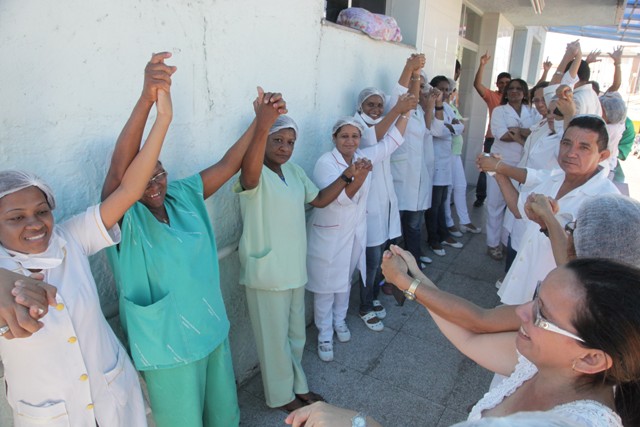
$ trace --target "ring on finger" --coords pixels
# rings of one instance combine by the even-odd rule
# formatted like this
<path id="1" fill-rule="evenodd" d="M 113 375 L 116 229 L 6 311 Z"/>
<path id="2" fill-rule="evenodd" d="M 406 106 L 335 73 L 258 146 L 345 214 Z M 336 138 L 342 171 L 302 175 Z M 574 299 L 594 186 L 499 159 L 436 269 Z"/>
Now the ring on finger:
<path id="1" fill-rule="evenodd" d="M 6 334 L 10 329 L 8 325 L 3 325 L 5 326 L 0 327 L 0 336 L 2 336 Z"/>

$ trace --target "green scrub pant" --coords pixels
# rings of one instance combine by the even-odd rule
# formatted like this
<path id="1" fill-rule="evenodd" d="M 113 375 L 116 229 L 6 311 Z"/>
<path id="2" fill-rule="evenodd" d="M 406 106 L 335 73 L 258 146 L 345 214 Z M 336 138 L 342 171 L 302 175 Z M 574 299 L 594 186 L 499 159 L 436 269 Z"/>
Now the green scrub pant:
<path id="1" fill-rule="evenodd" d="M 307 381 L 301 362 L 306 338 L 305 323 L 305 310 L 304 303 L 305 287 L 281 291 L 266 291 L 245 287 L 250 318 L 255 338 L 260 364 L 266 403 L 269 407 L 276 408 L 287 404 L 295 399 L 295 394 L 304 394 L 309 392 Z"/>
<path id="2" fill-rule="evenodd" d="M 237 393 L 229 343 L 227 337 L 214 351 L 204 358 L 186 365 L 173 368 L 143 371 L 143 375 L 146 382 L 153 414 L 157 427 L 227 427 L 239 425 L 240 414 L 237 398 Z"/>

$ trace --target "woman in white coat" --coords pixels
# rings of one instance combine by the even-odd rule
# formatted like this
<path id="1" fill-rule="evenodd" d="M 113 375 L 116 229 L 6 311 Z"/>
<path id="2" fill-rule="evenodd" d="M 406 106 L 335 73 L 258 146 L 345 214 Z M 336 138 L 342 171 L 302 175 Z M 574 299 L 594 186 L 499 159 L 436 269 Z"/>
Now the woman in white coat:
<path id="1" fill-rule="evenodd" d="M 409 117 L 402 113 L 396 125 L 381 143 L 360 150 L 359 146 L 364 127 L 352 117 L 340 118 L 333 127 L 332 132 L 335 148 L 318 159 L 313 174 L 313 180 L 317 186 L 323 187 L 341 177 L 344 170 L 352 164 L 356 166 L 356 173 L 351 181 L 334 201 L 324 208 L 314 209 L 307 226 L 308 241 L 307 262 L 308 283 L 306 289 L 314 293 L 314 319 L 319 331 L 318 355 L 323 361 L 333 360 L 332 336 L 335 328 L 339 341 L 344 342 L 350 340 L 350 332 L 345 321 L 349 298 L 351 278 L 356 267 L 365 275 L 366 217 L 367 198 L 370 186 L 369 173 L 374 165 L 391 155 L 404 141 L 403 134 Z M 413 106 L 407 101 L 416 98 L 406 93 L 399 102 L 408 104 L 407 112 Z M 366 315 L 380 322 L 373 311 Z"/>
<path id="2" fill-rule="evenodd" d="M 360 302 L 359 313 L 368 328 L 376 331 L 383 327 L 381 320 L 385 318 L 386 312 L 378 298 L 380 288 L 378 284 L 382 279 L 381 268 L 382 256 L 389 243 L 401 235 L 400 216 L 397 197 L 394 188 L 389 157 L 385 157 L 370 173 L 371 181 L 369 193 L 366 203 L 366 222 L 367 226 L 366 249 L 366 276 L 360 282 Z M 406 98 L 402 101 L 397 103 L 383 116 L 386 98 L 385 94 L 376 88 L 369 87 L 362 90 L 358 97 L 354 119 L 361 123 L 364 129 L 359 147 L 366 148 L 383 142 L 387 133 L 394 129 L 393 125 L 401 114 L 407 114 L 411 108 L 415 108 L 415 98 Z M 374 312 L 377 319 L 368 313 Z M 406 104 L 411 100 L 411 105 Z"/>
<path id="3" fill-rule="evenodd" d="M 102 314 L 96 286 L 89 265 L 88 256 L 119 242 L 120 234 L 118 222 L 124 214 L 143 194 L 156 165 L 162 144 L 172 116 L 168 81 L 158 92 L 156 120 L 145 144 L 126 171 L 118 188 L 101 203 L 59 225 L 55 223 L 52 212 L 55 202 L 51 189 L 38 176 L 18 171 L 0 171 L 0 267 L 20 274 L 41 273 L 45 281 L 57 287 L 56 306 L 42 320 L 44 328 L 26 339 L 0 340 L 0 356 L 3 361 L 8 400 L 13 411 L 14 425 L 22 427 L 35 426 L 146 426 L 146 414 L 136 371 L 126 353 Z M 9 329 L 0 324 L 0 336 Z"/>

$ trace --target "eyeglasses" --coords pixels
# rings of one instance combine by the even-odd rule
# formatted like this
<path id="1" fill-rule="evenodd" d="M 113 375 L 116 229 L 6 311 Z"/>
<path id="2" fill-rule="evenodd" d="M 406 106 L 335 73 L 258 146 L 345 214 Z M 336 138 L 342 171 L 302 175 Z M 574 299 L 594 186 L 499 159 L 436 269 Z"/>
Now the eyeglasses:
<path id="1" fill-rule="evenodd" d="M 149 188 L 155 183 L 162 183 L 166 181 L 167 173 L 168 172 L 164 171 L 157 174 L 150 179 L 147 185 L 147 188 Z"/>
<path id="2" fill-rule="evenodd" d="M 566 224 L 564 228 L 565 232 L 570 235 L 573 235 L 574 232 L 576 227 L 576 220 L 575 220 Z"/>
<path id="3" fill-rule="evenodd" d="M 542 281 L 538 281 L 534 294 L 533 305 L 534 321 L 534 325 L 539 328 L 569 337 L 576 340 L 584 343 L 585 341 L 577 335 L 565 330 L 561 328 L 544 318 L 540 311 L 539 304 L 538 293 L 541 282 Z"/>

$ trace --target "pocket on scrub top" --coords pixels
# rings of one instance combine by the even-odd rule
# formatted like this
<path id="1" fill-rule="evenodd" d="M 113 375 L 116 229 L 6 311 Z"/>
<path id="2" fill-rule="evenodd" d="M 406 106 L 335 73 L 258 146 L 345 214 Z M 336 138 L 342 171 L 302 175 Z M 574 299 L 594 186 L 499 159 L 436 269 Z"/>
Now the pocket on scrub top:
<path id="1" fill-rule="evenodd" d="M 246 286 L 264 289 L 274 288 L 272 287 L 279 285 L 278 278 L 283 276 L 283 273 L 278 274 L 280 269 L 286 268 L 286 265 L 278 265 L 276 254 L 270 249 L 264 255 L 254 256 L 249 255 L 247 259 L 245 272 Z"/>
<path id="2" fill-rule="evenodd" d="M 31 427 L 47 425 L 47 427 L 69 427 L 70 424 L 65 402 L 63 401 L 53 403 L 47 402 L 39 406 L 35 406 L 22 401 L 17 401 L 15 410 L 14 427 Z"/>
<path id="3" fill-rule="evenodd" d="M 104 373 L 104 378 L 108 388 L 119 404 L 123 406 L 127 404 L 129 399 L 129 395 L 131 388 L 137 385 L 137 374 L 133 368 L 128 362 L 128 357 L 126 353 L 122 348 L 118 347 L 118 351 L 116 363 L 114 367 L 108 371 Z"/>
<path id="4" fill-rule="evenodd" d="M 140 370 L 146 370 L 154 367 L 173 366 L 179 363 L 184 363 L 185 358 L 189 357 L 189 350 L 183 332 L 182 319 L 180 319 L 178 308 L 172 292 L 149 306 L 140 306 L 129 300 L 124 298 L 126 324 L 131 354 L 136 367 Z"/>

